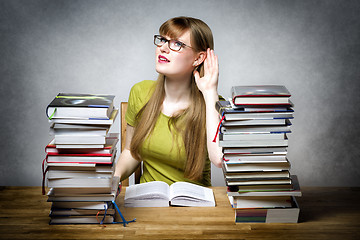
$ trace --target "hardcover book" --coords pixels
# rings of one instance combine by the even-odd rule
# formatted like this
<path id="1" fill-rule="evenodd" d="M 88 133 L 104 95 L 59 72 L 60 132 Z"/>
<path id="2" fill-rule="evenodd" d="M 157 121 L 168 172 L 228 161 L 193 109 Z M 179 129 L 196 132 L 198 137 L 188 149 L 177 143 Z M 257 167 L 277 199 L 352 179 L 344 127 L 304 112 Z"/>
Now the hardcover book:
<path id="1" fill-rule="evenodd" d="M 291 165 L 289 161 L 281 162 L 258 163 L 229 163 L 225 162 L 223 162 L 224 169 L 226 173 L 231 172 L 239 172 L 244 171 L 242 172 L 261 171 L 279 171 L 290 170 Z"/>
<path id="2" fill-rule="evenodd" d="M 289 98 L 291 95 L 285 86 L 279 85 L 258 85 L 254 86 L 234 86 L 231 88 L 232 100 L 234 104 L 238 106 L 241 105 L 291 105 Z"/>
<path id="3" fill-rule="evenodd" d="M 221 140 L 219 142 L 219 146 L 222 147 L 230 148 L 233 147 L 265 147 L 280 146 L 287 147 L 288 145 L 288 139 L 276 140 L 225 140 L 227 141 Z"/>
<path id="4" fill-rule="evenodd" d="M 228 187 L 227 191 L 227 195 L 230 196 L 244 196 L 242 197 L 250 196 L 254 197 L 275 196 L 289 196 L 300 197 L 302 196 L 302 192 L 301 192 L 299 183 L 296 175 L 291 175 L 292 184 L 288 185 L 271 185 L 267 188 L 262 185 L 261 185 L 255 189 L 251 190 L 235 186 Z"/>
<path id="5" fill-rule="evenodd" d="M 253 222 L 262 223 L 297 223 L 299 215 L 300 210 L 295 198 L 293 196 L 291 199 L 291 207 L 283 207 L 261 208 L 238 208 L 234 209 L 235 211 L 235 223 Z"/>
<path id="6" fill-rule="evenodd" d="M 225 116 L 225 120 L 237 120 L 254 119 L 285 118 L 292 118 L 294 110 L 289 107 L 284 107 L 262 108 L 251 108 L 237 107 L 233 105 L 231 101 L 216 101 L 216 108 L 221 116 Z"/>
<path id="7" fill-rule="evenodd" d="M 47 163 L 93 163 L 112 164 L 114 160 L 116 153 L 112 154 L 64 154 L 52 153 L 48 153 L 47 156 Z"/>
<path id="8" fill-rule="evenodd" d="M 55 145 L 55 139 L 52 140 L 45 148 L 45 152 L 48 153 L 56 153 L 60 154 L 64 153 L 64 154 L 68 153 L 89 154 L 111 154 L 115 151 L 117 150 L 116 145 L 118 141 L 118 138 L 114 137 L 114 134 L 110 134 L 110 136 L 106 138 L 106 142 L 104 146 L 101 145 L 99 148 L 94 148 L 93 145 L 85 145 L 86 147 L 82 148 L 77 145 Z M 73 146 L 77 148 L 65 148 L 68 146 Z"/>
<path id="9" fill-rule="evenodd" d="M 52 123 L 72 124 L 78 124 L 103 125 L 107 125 L 111 126 L 114 122 L 116 118 L 118 113 L 118 109 L 115 109 L 115 107 L 111 113 L 109 118 L 52 118 L 49 120 L 51 124 Z"/>
<path id="10" fill-rule="evenodd" d="M 240 196 L 228 196 L 230 203 L 234 209 L 255 208 L 288 208 L 292 207 L 292 197 L 290 196 L 270 196 L 256 197 L 246 196 L 248 197 Z"/>
<path id="11" fill-rule="evenodd" d="M 59 93 L 48 106 L 46 111 L 48 118 L 92 118 L 109 119 L 111 113 L 113 109 L 113 105 L 114 95 L 83 94 L 73 93 Z"/>

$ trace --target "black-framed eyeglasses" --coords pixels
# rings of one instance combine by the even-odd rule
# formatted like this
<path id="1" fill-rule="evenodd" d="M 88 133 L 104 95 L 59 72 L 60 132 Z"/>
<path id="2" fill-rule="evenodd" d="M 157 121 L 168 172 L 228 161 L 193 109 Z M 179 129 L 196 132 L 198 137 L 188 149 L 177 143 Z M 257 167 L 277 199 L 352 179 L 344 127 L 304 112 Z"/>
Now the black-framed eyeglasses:
<path id="1" fill-rule="evenodd" d="M 169 48 L 174 51 L 180 51 L 182 47 L 183 48 L 187 47 L 191 48 L 193 47 L 189 46 L 182 42 L 174 39 L 167 39 L 164 37 L 160 35 L 154 35 L 154 44 L 159 47 L 163 46 L 166 43 L 168 43 Z"/>

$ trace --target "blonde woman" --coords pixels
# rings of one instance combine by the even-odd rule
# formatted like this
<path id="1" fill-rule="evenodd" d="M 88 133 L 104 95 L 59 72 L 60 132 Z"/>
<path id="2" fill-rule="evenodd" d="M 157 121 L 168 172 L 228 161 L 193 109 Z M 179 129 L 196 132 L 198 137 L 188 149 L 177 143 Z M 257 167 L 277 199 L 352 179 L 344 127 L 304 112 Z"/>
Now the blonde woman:
<path id="1" fill-rule="evenodd" d="M 210 28 L 202 20 L 186 17 L 171 18 L 160 26 L 159 35 L 154 35 L 156 70 L 159 74 L 157 81 L 143 81 L 134 85 L 131 90 L 128 102 L 128 108 L 125 118 L 127 122 L 126 139 L 125 147 L 118 160 L 114 176 L 120 176 L 122 181 L 134 172 L 138 165 L 143 161 L 143 173 L 139 182 L 163 181 L 169 184 L 179 181 L 186 181 L 205 186 L 211 186 L 210 166 L 211 162 L 217 167 L 221 167 L 221 149 L 213 139 L 216 133 L 219 117 L 215 109 L 215 103 L 219 99 L 217 90 L 218 82 L 218 59 L 213 50 L 213 37 Z"/>

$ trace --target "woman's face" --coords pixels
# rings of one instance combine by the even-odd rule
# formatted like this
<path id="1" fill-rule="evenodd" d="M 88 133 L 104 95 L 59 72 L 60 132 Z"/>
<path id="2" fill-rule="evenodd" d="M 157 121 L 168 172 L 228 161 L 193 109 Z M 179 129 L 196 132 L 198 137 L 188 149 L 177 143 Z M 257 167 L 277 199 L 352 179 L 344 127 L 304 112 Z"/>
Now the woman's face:
<path id="1" fill-rule="evenodd" d="M 198 53 L 197 53 L 191 48 L 187 47 L 183 47 L 178 51 L 174 51 L 169 48 L 169 41 L 160 47 L 156 47 L 156 70 L 157 72 L 165 75 L 166 77 L 173 78 L 190 77 L 194 69 L 194 63 L 197 58 Z M 190 35 L 190 31 L 188 30 L 182 35 L 175 40 L 177 40 L 191 47 Z M 170 40 L 170 37 L 166 36 L 162 36 L 169 40 Z"/>

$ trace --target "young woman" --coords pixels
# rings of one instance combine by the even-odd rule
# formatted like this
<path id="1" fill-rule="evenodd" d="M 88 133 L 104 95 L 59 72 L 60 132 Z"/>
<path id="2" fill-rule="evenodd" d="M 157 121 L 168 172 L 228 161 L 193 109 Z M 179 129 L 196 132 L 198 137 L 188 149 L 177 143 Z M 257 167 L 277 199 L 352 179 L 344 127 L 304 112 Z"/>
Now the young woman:
<path id="1" fill-rule="evenodd" d="M 159 35 L 154 35 L 156 70 L 159 74 L 158 81 L 143 81 L 134 85 L 131 90 L 128 102 L 128 107 L 125 118 L 127 122 L 125 147 L 118 160 L 114 176 L 120 176 L 122 181 L 134 172 L 141 161 L 143 161 L 143 173 L 139 182 L 163 181 L 169 184 L 179 181 L 186 181 L 205 186 L 211 186 L 210 161 L 217 167 L 221 167 L 221 149 L 213 139 L 216 133 L 219 120 L 219 116 L 215 108 L 215 103 L 219 99 L 217 90 L 218 82 L 218 59 L 213 50 L 213 37 L 210 29 L 202 20 L 186 17 L 177 17 L 169 20 L 162 24 L 159 30 Z"/>

